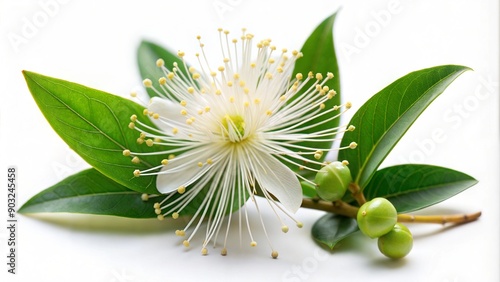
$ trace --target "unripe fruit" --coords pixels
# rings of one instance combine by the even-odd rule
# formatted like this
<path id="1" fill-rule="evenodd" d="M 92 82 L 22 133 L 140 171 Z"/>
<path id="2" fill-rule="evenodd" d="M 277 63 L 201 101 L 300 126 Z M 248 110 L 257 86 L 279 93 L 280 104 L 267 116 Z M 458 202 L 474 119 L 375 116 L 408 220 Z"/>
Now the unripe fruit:
<path id="1" fill-rule="evenodd" d="M 358 227 L 363 233 L 371 238 L 376 238 L 381 236 L 387 233 L 392 230 L 397 221 L 397 212 L 395 208 L 390 201 L 384 198 L 375 198 L 362 205 L 358 211 L 357 216 Z"/>
<path id="2" fill-rule="evenodd" d="M 383 236 L 379 237 L 378 242 L 378 247 L 382 254 L 390 258 L 399 259 L 404 257 L 411 251 L 413 244 L 413 238 L 411 233 L 407 227 L 400 223 L 397 223 L 391 231 Z"/>
<path id="3" fill-rule="evenodd" d="M 316 175 L 315 180 L 317 193 L 320 198 L 327 201 L 335 201 L 341 199 L 344 195 L 349 185 L 352 181 L 352 179 L 350 171 L 346 164 L 336 161 L 338 162 L 333 162 L 321 168 Z"/>

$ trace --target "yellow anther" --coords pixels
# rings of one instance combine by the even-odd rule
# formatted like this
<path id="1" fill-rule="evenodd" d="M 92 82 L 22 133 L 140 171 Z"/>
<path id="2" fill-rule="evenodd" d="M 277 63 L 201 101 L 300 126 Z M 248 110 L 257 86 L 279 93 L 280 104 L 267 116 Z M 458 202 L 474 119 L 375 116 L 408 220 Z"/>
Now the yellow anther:
<path id="1" fill-rule="evenodd" d="M 202 167 L 203 165 L 203 163 L 202 162 L 198 162 L 197 165 L 198 167 Z"/>
<path id="2" fill-rule="evenodd" d="M 130 94 L 130 96 L 135 98 L 136 96 L 137 98 L 137 92 L 136 91 L 132 91 Z"/>
<path id="3" fill-rule="evenodd" d="M 232 97 L 229 97 L 229 101 L 230 103 L 234 103 L 235 99 L 234 96 L 230 96 Z"/>
<path id="4" fill-rule="evenodd" d="M 276 61 L 272 58 L 270 58 L 268 61 L 269 64 L 272 64 Z"/>
<path id="5" fill-rule="evenodd" d="M 188 118 L 187 120 L 186 118 L 186 122 L 189 126 L 190 125 L 194 122 L 194 118 Z"/>
<path id="6" fill-rule="evenodd" d="M 239 86 L 242 87 L 244 87 L 246 84 L 246 82 L 242 80 L 239 81 Z"/>
<path id="7" fill-rule="evenodd" d="M 149 88 L 152 87 L 152 81 L 149 79 L 145 79 L 144 78 L 143 83 L 144 86 Z"/>
<path id="8" fill-rule="evenodd" d="M 225 69 L 225 67 L 223 66 L 219 66 L 218 69 L 218 71 L 223 72 Z"/>
<path id="9" fill-rule="evenodd" d="M 178 51 L 177 55 L 182 58 L 183 57 L 185 56 L 185 52 L 181 51 Z"/>
<path id="10" fill-rule="evenodd" d="M 327 78 L 330 79 L 332 79 L 334 76 L 334 74 L 330 72 L 327 73 Z"/>
<path id="11" fill-rule="evenodd" d="M 180 215 L 176 212 L 174 212 L 173 214 L 172 212 L 172 217 L 173 219 L 177 219 L 179 216 Z"/>
<path id="12" fill-rule="evenodd" d="M 246 86 L 243 90 L 245 94 L 248 94 L 250 91 L 251 90 L 247 87 Z"/>
<path id="13" fill-rule="evenodd" d="M 202 76 L 198 73 L 194 73 L 192 76 L 193 79 L 195 80 L 200 78 Z"/>
<path id="14" fill-rule="evenodd" d="M 321 105 L 320 103 L 320 108 L 321 110 L 325 108 L 326 107 L 324 103 L 322 103 Z"/>
<path id="15" fill-rule="evenodd" d="M 268 73 L 270 72 L 266 73 L 266 75 L 265 75 L 267 79 L 272 79 L 273 77 L 272 73 Z"/>
<path id="16" fill-rule="evenodd" d="M 354 131 L 355 130 L 355 126 L 354 125 L 350 125 L 347 129 L 347 131 Z"/>
<path id="17" fill-rule="evenodd" d="M 160 58 L 158 59 L 157 59 L 156 63 L 157 67 L 163 67 L 164 65 L 164 60 Z"/>
<path id="18" fill-rule="evenodd" d="M 139 177 L 140 175 L 140 170 L 134 170 L 133 174 L 135 177 Z"/>
<path id="19" fill-rule="evenodd" d="M 271 110 L 267 110 L 266 113 L 266 115 L 271 116 L 272 115 L 272 111 Z"/>
<path id="20" fill-rule="evenodd" d="M 148 111 L 149 113 L 148 109 L 144 109 L 143 111 L 143 115 L 148 115 Z"/>
<path id="21" fill-rule="evenodd" d="M 167 78 L 170 80 L 172 80 L 175 76 L 176 75 L 172 72 L 171 72 L 167 74 Z"/>
<path id="22" fill-rule="evenodd" d="M 155 211 L 156 214 L 158 215 L 162 214 L 162 212 L 160 208 L 156 208 Z"/>
<path id="23" fill-rule="evenodd" d="M 175 231 L 175 235 L 176 235 L 180 237 L 184 237 L 185 235 L 185 231 L 183 230 L 177 230 Z"/>
<path id="24" fill-rule="evenodd" d="M 301 73 L 297 73 L 296 76 L 297 81 L 298 80 L 302 80 L 303 78 L 303 74 Z"/>
<path id="25" fill-rule="evenodd" d="M 351 149 L 355 149 L 357 147 L 357 143 L 356 142 L 352 142 L 349 144 L 349 148 Z"/>
<path id="26" fill-rule="evenodd" d="M 349 163 L 347 160 L 343 160 L 342 163 L 345 167 L 346 166 L 350 164 Z"/>
<path id="27" fill-rule="evenodd" d="M 142 138 L 137 138 L 136 142 L 139 144 L 143 144 L 144 143 L 144 139 Z"/>
<path id="28" fill-rule="evenodd" d="M 136 156 L 132 158 L 131 162 L 135 164 L 139 164 L 140 162 L 140 161 L 139 157 Z"/>
<path id="29" fill-rule="evenodd" d="M 298 228 L 302 228 L 303 227 L 303 223 L 301 222 L 297 222 L 296 224 Z"/>
<path id="30" fill-rule="evenodd" d="M 261 100 L 257 98 L 255 99 L 254 100 L 255 105 L 256 104 L 260 104 Z"/>
<path id="31" fill-rule="evenodd" d="M 204 109 L 205 112 L 210 112 L 210 107 L 208 106 L 207 105 Z"/>
<path id="32" fill-rule="evenodd" d="M 207 159 L 206 163 L 210 165 L 211 163 L 212 165 L 213 161 L 210 157 L 209 159 Z"/>
<path id="33" fill-rule="evenodd" d="M 256 67 L 256 63 L 251 63 L 250 66 L 251 68 L 255 68 Z"/>
<path id="34" fill-rule="evenodd" d="M 176 156 L 174 154 L 170 154 L 168 157 L 169 160 L 173 160 Z"/>
<path id="35" fill-rule="evenodd" d="M 278 252 L 273 250 L 271 254 L 271 255 L 273 259 L 277 259 L 278 255 Z"/>
<path id="36" fill-rule="evenodd" d="M 166 159 L 163 159 L 161 162 L 161 164 L 165 166 L 169 164 L 167 163 L 170 162 Z"/>
<path id="37" fill-rule="evenodd" d="M 137 120 L 137 114 L 136 116 L 135 114 L 131 116 L 130 119 L 133 123 L 134 122 Z"/>
<path id="38" fill-rule="evenodd" d="M 160 115 L 158 113 L 154 113 L 152 117 L 155 119 L 159 119 Z"/>
<path id="39" fill-rule="evenodd" d="M 180 103 L 180 105 L 185 107 L 187 104 L 188 103 L 184 100 L 181 100 Z"/>
<path id="40" fill-rule="evenodd" d="M 293 50 L 292 53 L 293 56 L 297 56 L 299 52 L 297 50 Z"/>
<path id="41" fill-rule="evenodd" d="M 233 74 L 233 76 L 234 80 L 238 80 L 240 77 L 241 76 L 237 73 Z"/>
<path id="42" fill-rule="evenodd" d="M 352 103 L 351 102 L 347 102 L 345 105 L 346 110 L 347 109 L 350 109 L 352 107 Z"/>
<path id="43" fill-rule="evenodd" d="M 287 233 L 289 230 L 288 226 L 284 225 L 283 227 L 282 225 L 282 232 Z"/>
<path id="44" fill-rule="evenodd" d="M 156 202 L 153 206 L 154 209 L 159 209 L 160 207 L 160 203 Z"/>
<path id="45" fill-rule="evenodd" d="M 123 151 L 123 156 L 130 156 L 131 152 L 130 150 L 126 149 L 124 150 Z"/>
<path id="46" fill-rule="evenodd" d="M 134 122 L 130 122 L 128 126 L 130 129 L 134 129 L 135 127 L 135 123 Z"/>
<path id="47" fill-rule="evenodd" d="M 195 91 L 194 87 L 188 87 L 187 89 L 188 93 L 193 94 Z"/>
<path id="48" fill-rule="evenodd" d="M 320 159 L 322 155 L 317 153 L 315 153 L 314 156 L 315 159 L 318 160 Z"/>
<path id="49" fill-rule="evenodd" d="M 221 255 L 224 256 L 228 255 L 227 254 L 227 249 L 225 248 L 224 247 L 221 251 Z"/>
<path id="50" fill-rule="evenodd" d="M 308 78 L 313 78 L 314 77 L 314 73 L 311 71 L 309 71 L 308 74 Z"/>
<path id="51" fill-rule="evenodd" d="M 178 128 L 175 128 L 175 126 L 172 130 L 172 132 L 174 135 L 178 133 Z"/>
<path id="52" fill-rule="evenodd" d="M 202 248 L 201 253 L 203 255 L 207 255 L 208 253 L 208 249 L 206 248 Z"/>
<path id="53" fill-rule="evenodd" d="M 162 78 L 159 78 L 158 82 L 160 83 L 158 84 L 165 85 L 167 81 L 168 80 L 164 77 L 161 77 Z"/>
<path id="54" fill-rule="evenodd" d="M 217 89 L 215 92 L 216 95 L 221 95 L 222 93 L 220 89 Z"/>
<path id="55" fill-rule="evenodd" d="M 213 71 L 211 71 L 210 74 L 212 77 L 216 77 L 217 73 Z"/>
<path id="56" fill-rule="evenodd" d="M 144 192 L 141 196 L 141 200 L 144 201 L 148 201 L 149 199 L 149 195 L 145 193 Z"/>
<path id="57" fill-rule="evenodd" d="M 250 243 L 251 248 L 252 247 L 256 247 L 257 246 L 257 242 L 253 241 Z"/>
<path id="58" fill-rule="evenodd" d="M 148 147 L 152 147 L 154 145 L 154 141 L 152 139 L 149 139 L 145 140 L 146 144 Z"/>
<path id="59" fill-rule="evenodd" d="M 160 214 L 161 215 L 157 215 L 157 219 L 161 221 L 164 220 L 164 216 Z"/>
<path id="60" fill-rule="evenodd" d="M 181 194 L 185 193 L 186 189 L 185 186 L 181 186 L 177 188 L 177 191 L 180 195 Z"/>
<path id="61" fill-rule="evenodd" d="M 183 244 L 185 247 L 189 247 L 190 246 L 189 241 L 185 240 L 184 239 Z"/>
<path id="62" fill-rule="evenodd" d="M 180 114 L 184 116 L 187 115 L 187 110 L 183 109 L 180 111 Z"/>
<path id="63" fill-rule="evenodd" d="M 196 112 L 200 115 L 202 115 L 204 111 L 202 110 L 204 109 L 200 109 Z"/>

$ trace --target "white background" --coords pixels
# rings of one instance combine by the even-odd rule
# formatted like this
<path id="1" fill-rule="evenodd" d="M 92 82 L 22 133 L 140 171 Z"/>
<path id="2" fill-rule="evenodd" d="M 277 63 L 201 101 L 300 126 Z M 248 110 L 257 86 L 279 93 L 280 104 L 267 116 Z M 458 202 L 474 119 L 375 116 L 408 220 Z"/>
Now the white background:
<path id="1" fill-rule="evenodd" d="M 377 250 L 375 241 L 357 235 L 345 241 L 331 254 L 314 243 L 310 235 L 311 226 L 322 212 L 302 210 L 295 215 L 305 224 L 303 229 L 292 228 L 284 235 L 277 226 L 268 230 L 280 257 L 272 261 L 260 230 L 254 230 L 262 243 L 256 248 L 239 245 L 238 236 L 232 236 L 228 257 L 219 256 L 217 250 L 204 258 L 196 247 L 186 252 L 172 231 L 183 225 L 182 221 L 144 221 L 107 217 L 58 215 L 41 217 L 18 215 L 18 275 L 6 274 L 7 229 L 0 227 L 0 281 L 94 281 L 111 282 L 192 281 L 435 281 L 443 282 L 499 281 L 499 166 L 498 31 L 499 9 L 497 1 L 280 1 L 274 0 L 140 1 L 82 1 L 74 0 L 0 1 L 0 83 L 1 87 L 0 136 L 1 171 L 14 164 L 18 169 L 18 205 L 22 204 L 38 192 L 87 167 L 59 138 L 46 121 L 32 99 L 21 74 L 24 69 L 76 82 L 123 96 L 141 86 L 134 54 L 141 39 L 146 38 L 175 50 L 183 48 L 189 56 L 197 50 L 196 35 L 203 35 L 206 45 L 213 50 L 218 46 L 216 28 L 223 27 L 237 32 L 244 26 L 258 38 L 271 37 L 277 46 L 297 50 L 316 25 L 341 7 L 334 32 L 341 73 L 343 99 L 353 101 L 354 111 L 371 96 L 393 81 L 411 71 L 442 64 L 461 64 L 475 69 L 460 76 L 424 113 L 385 161 L 383 166 L 412 162 L 441 165 L 465 172 L 478 179 L 479 184 L 457 196 L 422 212 L 429 213 L 484 212 L 479 221 L 454 228 L 431 225 L 411 225 L 415 240 L 412 254 L 400 261 L 388 261 Z M 6 171 L 0 179 L 3 190 L 0 194 L 1 218 L 6 218 Z M 264 211 L 265 218 L 272 218 L 270 211 Z"/>

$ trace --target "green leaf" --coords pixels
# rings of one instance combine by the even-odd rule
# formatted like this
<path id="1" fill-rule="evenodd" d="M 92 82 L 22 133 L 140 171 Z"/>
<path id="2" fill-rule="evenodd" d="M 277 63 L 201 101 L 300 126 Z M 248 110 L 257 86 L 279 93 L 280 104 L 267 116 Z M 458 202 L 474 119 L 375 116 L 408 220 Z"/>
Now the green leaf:
<path id="1" fill-rule="evenodd" d="M 154 43 L 143 40 L 141 43 L 137 51 L 137 61 L 141 77 L 151 79 L 155 88 L 160 89 L 158 79 L 165 76 L 162 70 L 156 65 L 156 61 L 161 58 L 165 63 L 165 67 L 172 69 L 174 63 L 178 63 L 178 70 L 182 72 L 185 75 L 189 76 L 187 69 L 190 66 L 186 66 L 182 60 L 174 53 Z M 147 92 L 150 97 L 155 97 L 159 95 L 151 88 L 146 88 Z"/>
<path id="2" fill-rule="evenodd" d="M 438 203 L 450 198 L 476 184 L 478 181 L 470 176 L 455 170 L 437 166 L 427 165 L 408 164 L 406 165 L 399 165 L 385 168 L 376 172 L 371 180 L 364 190 L 365 197 L 370 200 L 376 197 L 383 197 L 388 199 L 396 208 L 398 212 L 409 212 L 421 209 Z"/>
<path id="3" fill-rule="evenodd" d="M 126 187 L 115 182 L 105 176 L 94 169 L 88 169 L 67 178 L 34 196 L 20 208 L 19 213 L 61 212 L 95 214 L 100 215 L 109 215 L 134 218 L 157 218 L 153 206 L 154 202 L 159 202 L 165 198 L 165 196 L 159 196 L 144 202 L 141 198 L 142 193 L 131 190 Z M 191 215 L 195 213 L 205 194 L 203 190 L 196 197 L 183 211 L 181 215 Z M 177 194 L 173 198 L 177 198 Z"/>
<path id="4" fill-rule="evenodd" d="M 346 132 L 342 139 L 341 146 L 347 146 L 352 142 L 358 142 L 358 147 L 353 150 L 340 150 L 339 159 L 349 161 L 349 166 L 354 180 L 361 188 L 365 187 L 379 166 L 388 154 L 417 118 L 427 107 L 431 102 L 445 90 L 448 85 L 469 68 L 462 66 L 446 65 L 421 70 L 413 72 L 397 80 L 373 96 L 356 112 L 350 122 L 357 129 L 351 132 Z"/>
<path id="5" fill-rule="evenodd" d="M 124 186 L 139 192 L 156 193 L 156 176 L 149 176 L 133 177 L 134 169 L 146 169 L 158 165 L 165 156 L 154 155 L 141 157 L 141 164 L 133 164 L 130 157 L 123 156 L 123 151 L 127 149 L 133 152 L 152 152 L 158 150 L 156 146 L 148 147 L 144 144 L 139 145 L 136 141 L 139 136 L 138 132 L 128 128 L 131 115 L 137 114 L 138 120 L 150 126 L 155 127 L 147 116 L 142 115 L 143 107 L 129 100 L 74 83 L 37 74 L 32 72 L 24 71 L 24 75 L 29 88 L 38 106 L 52 127 L 69 146 L 91 165 L 105 175 Z"/>
<path id="6" fill-rule="evenodd" d="M 359 230 L 356 220 L 352 218 L 334 214 L 329 213 L 323 216 L 315 222 L 312 228 L 312 235 L 315 240 L 319 243 L 327 246 L 331 249 L 333 249 L 335 245 L 343 239 L 353 234 Z"/>
<path id="7" fill-rule="evenodd" d="M 336 13 L 324 20 L 312 33 L 308 38 L 301 49 L 303 57 L 297 60 L 294 67 L 293 74 L 302 73 L 305 77 L 311 71 L 314 73 L 322 73 L 324 77 L 329 72 L 334 73 L 334 78 L 327 81 L 325 85 L 334 90 L 340 93 L 340 81 L 339 70 L 336 57 L 333 38 L 333 29 Z M 322 124 L 320 122 L 339 113 L 333 110 L 331 114 L 325 115 L 312 120 L 304 125 L 317 125 L 303 132 L 306 133 L 315 132 L 339 126 L 339 118 Z M 326 150 L 332 147 L 332 142 L 325 141 L 323 142 L 302 142 L 297 144 L 299 145 Z M 331 108 L 340 103 L 340 94 L 337 95 L 325 103 L 326 108 Z M 311 86 L 313 82 L 312 81 L 303 88 L 303 91 Z M 307 155 L 311 160 L 316 161 L 312 156 Z"/>
<path id="8" fill-rule="evenodd" d="M 307 197 L 312 198 L 317 197 L 316 187 L 312 184 L 310 182 L 302 181 L 300 182 L 302 189 L 302 193 L 304 197 Z"/>

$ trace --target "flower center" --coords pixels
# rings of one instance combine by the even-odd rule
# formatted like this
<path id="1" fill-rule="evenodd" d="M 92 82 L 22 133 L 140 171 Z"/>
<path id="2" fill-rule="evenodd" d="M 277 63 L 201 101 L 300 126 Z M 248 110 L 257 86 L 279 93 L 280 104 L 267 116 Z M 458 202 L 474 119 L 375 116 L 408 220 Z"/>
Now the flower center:
<path id="1" fill-rule="evenodd" d="M 234 143 L 239 142 L 240 142 L 244 139 L 245 133 L 245 122 L 242 116 L 238 115 L 225 115 L 223 119 L 222 120 L 222 124 L 224 128 L 223 136 L 229 138 L 229 141 Z"/>

